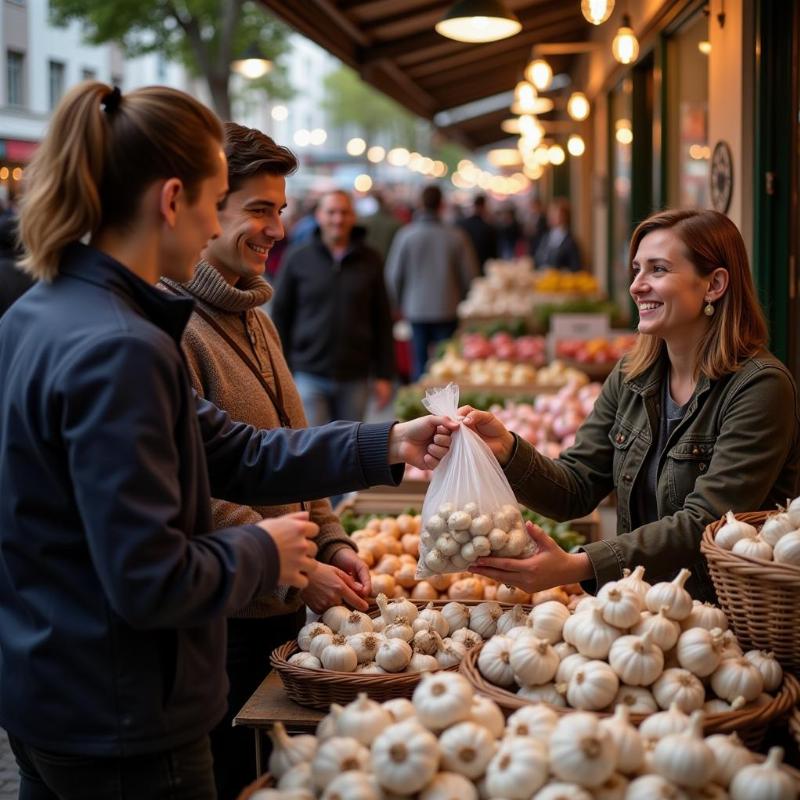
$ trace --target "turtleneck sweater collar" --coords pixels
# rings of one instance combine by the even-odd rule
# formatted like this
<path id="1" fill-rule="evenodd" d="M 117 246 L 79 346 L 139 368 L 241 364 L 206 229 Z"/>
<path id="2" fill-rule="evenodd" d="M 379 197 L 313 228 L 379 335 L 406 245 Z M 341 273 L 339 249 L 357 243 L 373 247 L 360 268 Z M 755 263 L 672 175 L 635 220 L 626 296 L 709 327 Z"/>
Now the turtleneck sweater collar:
<path id="1" fill-rule="evenodd" d="M 261 276 L 255 276 L 241 279 L 235 287 L 230 285 L 222 276 L 218 270 L 206 261 L 201 260 L 192 280 L 180 286 L 205 304 L 224 312 L 240 313 L 267 303 L 272 297 L 273 289 Z"/>

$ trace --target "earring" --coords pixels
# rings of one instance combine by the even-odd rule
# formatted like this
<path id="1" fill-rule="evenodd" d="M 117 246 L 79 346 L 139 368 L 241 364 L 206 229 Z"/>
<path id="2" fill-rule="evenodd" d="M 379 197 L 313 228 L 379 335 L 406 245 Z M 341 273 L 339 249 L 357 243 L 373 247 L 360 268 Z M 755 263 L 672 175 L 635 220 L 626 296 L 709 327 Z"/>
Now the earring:
<path id="1" fill-rule="evenodd" d="M 715 307 L 708 300 L 704 308 L 704 314 L 709 317 L 713 316 L 715 312 Z"/>

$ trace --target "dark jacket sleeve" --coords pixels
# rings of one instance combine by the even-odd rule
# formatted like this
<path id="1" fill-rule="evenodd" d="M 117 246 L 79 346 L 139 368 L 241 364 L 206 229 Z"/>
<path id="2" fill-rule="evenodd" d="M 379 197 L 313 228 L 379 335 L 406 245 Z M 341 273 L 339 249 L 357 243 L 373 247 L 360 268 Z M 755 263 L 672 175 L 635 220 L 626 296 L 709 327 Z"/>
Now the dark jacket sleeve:
<path id="1" fill-rule="evenodd" d="M 206 400 L 196 397 L 197 412 L 206 452 L 212 495 L 233 502 L 249 505 L 275 505 L 319 498 L 365 488 L 379 484 L 398 485 L 402 479 L 403 465 L 388 466 L 388 447 L 389 433 L 394 423 L 375 423 L 334 422 L 324 426 L 297 430 L 284 429 L 258 430 L 242 423 L 233 422 L 225 412 Z"/>
<path id="2" fill-rule="evenodd" d="M 374 334 L 372 367 L 373 375 L 379 379 L 392 380 L 395 373 L 393 327 L 391 308 L 383 273 L 383 266 L 380 258 L 376 252 L 375 257 L 375 265 L 373 299 L 371 311 L 373 320 L 372 330 Z"/>
<path id="3" fill-rule="evenodd" d="M 64 366 L 55 378 L 61 427 L 76 501 L 94 567 L 115 612 L 135 628 L 195 627 L 246 605 L 254 596 L 272 591 L 278 582 L 278 553 L 270 537 L 256 525 L 231 528 L 191 537 L 174 525 L 182 504 L 179 476 L 181 457 L 174 433 L 179 413 L 192 413 L 193 409 L 179 409 L 175 398 L 181 397 L 182 363 L 163 353 L 163 342 L 156 343 L 125 336 L 88 344 L 79 358 Z"/>

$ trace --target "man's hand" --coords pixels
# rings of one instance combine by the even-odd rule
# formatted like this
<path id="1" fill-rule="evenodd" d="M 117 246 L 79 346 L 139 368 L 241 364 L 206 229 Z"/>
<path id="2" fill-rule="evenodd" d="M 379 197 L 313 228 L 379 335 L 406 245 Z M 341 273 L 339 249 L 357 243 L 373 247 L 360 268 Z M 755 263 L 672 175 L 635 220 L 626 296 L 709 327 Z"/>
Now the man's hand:
<path id="1" fill-rule="evenodd" d="M 392 381 L 384 379 L 376 379 L 373 383 L 373 392 L 378 410 L 383 409 L 388 405 L 392 398 L 393 392 L 393 386 Z"/>
<path id="2" fill-rule="evenodd" d="M 459 413 L 463 419 L 463 423 L 476 432 L 489 447 L 501 466 L 505 466 L 511 458 L 514 446 L 514 438 L 499 419 L 489 412 L 477 410 L 470 406 L 466 405 L 459 408 Z"/>
<path id="3" fill-rule="evenodd" d="M 316 613 L 321 614 L 331 606 L 345 604 L 363 612 L 368 608 L 368 604 L 358 593 L 355 582 L 347 573 L 335 566 L 319 563 L 316 570 L 309 578 L 307 587 L 302 591 L 301 596 L 308 607 Z"/>
<path id="4" fill-rule="evenodd" d="M 330 561 L 332 565 L 337 567 L 349 575 L 353 580 L 354 585 L 359 594 L 363 597 L 370 597 L 372 594 L 371 578 L 368 566 L 353 550 L 348 547 L 341 547 L 334 554 Z"/>
<path id="5" fill-rule="evenodd" d="M 270 535 L 277 548 L 280 566 L 278 583 L 303 589 L 309 584 L 309 576 L 318 565 L 314 558 L 318 549 L 312 540 L 319 533 L 319 526 L 309 520 L 309 512 L 297 512 L 277 517 L 265 519 L 256 524 Z"/>
<path id="6" fill-rule="evenodd" d="M 565 584 L 576 583 L 592 578 L 595 574 L 588 556 L 584 553 L 569 554 L 564 551 L 539 526 L 526 522 L 527 533 L 536 545 L 538 551 L 528 558 L 481 557 L 467 569 L 471 572 L 519 588 L 531 593 Z"/>
<path id="7" fill-rule="evenodd" d="M 389 463 L 406 462 L 421 469 L 434 469 L 449 450 L 452 432 L 458 429 L 459 423 L 446 417 L 429 415 L 406 422 L 396 424 L 390 432 L 389 447 Z"/>

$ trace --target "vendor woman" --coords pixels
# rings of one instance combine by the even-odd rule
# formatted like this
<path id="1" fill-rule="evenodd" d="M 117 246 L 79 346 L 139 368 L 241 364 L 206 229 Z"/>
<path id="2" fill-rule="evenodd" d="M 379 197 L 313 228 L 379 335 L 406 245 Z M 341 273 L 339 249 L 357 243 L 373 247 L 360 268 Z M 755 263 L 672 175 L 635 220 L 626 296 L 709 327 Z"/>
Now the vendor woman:
<path id="1" fill-rule="evenodd" d="M 580 581 L 594 590 L 623 576 L 623 569 L 643 565 L 649 582 L 668 580 L 686 566 L 693 574 L 686 588 L 699 600 L 714 599 L 714 590 L 698 546 L 705 527 L 731 509 L 735 512 L 772 509 L 798 494 L 800 451 L 797 387 L 787 368 L 765 349 L 768 331 L 754 289 L 743 238 L 727 216 L 711 210 L 669 210 L 652 215 L 636 228 L 631 241 L 631 294 L 640 314 L 635 348 L 615 366 L 588 418 L 578 431 L 575 444 L 554 460 L 541 455 L 532 445 L 509 432 L 494 415 L 464 406 L 465 422 L 482 436 L 499 460 L 519 501 L 540 513 L 563 521 L 590 513 L 614 489 L 617 495 L 617 537 L 588 544 L 576 553 L 566 554 L 538 529 L 528 529 L 540 550 L 528 559 L 480 558 L 471 571 L 531 591 Z"/>

